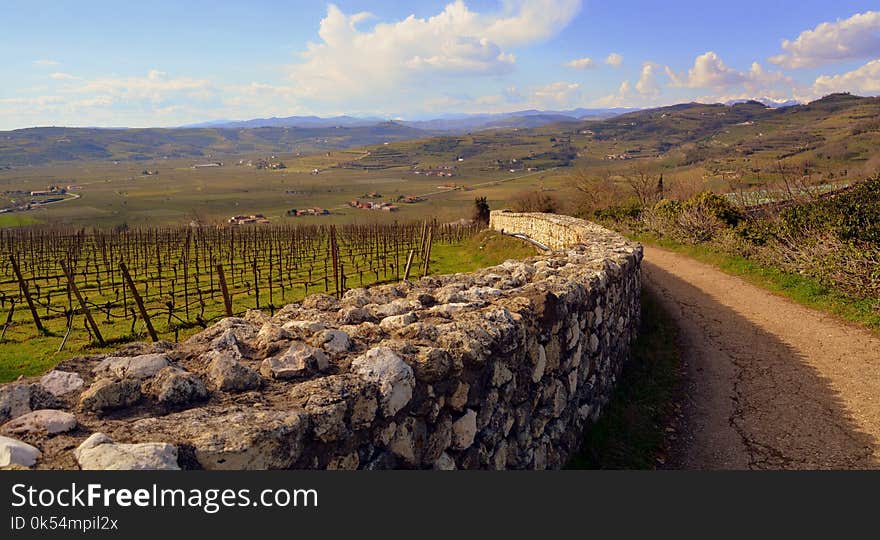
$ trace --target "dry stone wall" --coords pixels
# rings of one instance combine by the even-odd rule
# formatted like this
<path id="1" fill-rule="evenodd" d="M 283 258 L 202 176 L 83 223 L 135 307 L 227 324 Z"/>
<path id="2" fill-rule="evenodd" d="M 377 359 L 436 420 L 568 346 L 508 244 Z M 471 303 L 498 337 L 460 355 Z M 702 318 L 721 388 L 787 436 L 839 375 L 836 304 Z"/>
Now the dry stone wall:
<path id="1" fill-rule="evenodd" d="M 540 469 L 561 467 L 578 448 L 584 429 L 602 413 L 638 327 L 641 247 L 605 229 L 583 221 L 558 216 L 492 212 L 493 228 L 522 233 L 557 249 L 549 254 L 473 272 L 347 291 L 341 299 L 316 294 L 271 316 L 255 311 L 242 318 L 228 318 L 181 343 L 132 344 L 109 355 L 71 359 L 40 379 L 24 379 L 0 387 L 0 467 L 111 469 L 254 469 L 277 468 L 365 469 L 403 468 L 468 469 Z"/>

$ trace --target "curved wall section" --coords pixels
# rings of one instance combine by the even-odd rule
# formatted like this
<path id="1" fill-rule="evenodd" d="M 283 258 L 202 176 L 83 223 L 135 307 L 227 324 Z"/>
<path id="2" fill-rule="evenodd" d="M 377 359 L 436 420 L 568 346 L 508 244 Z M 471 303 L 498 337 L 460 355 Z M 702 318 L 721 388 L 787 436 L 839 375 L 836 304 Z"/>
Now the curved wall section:
<path id="1" fill-rule="evenodd" d="M 561 467 L 578 448 L 585 428 L 602 414 L 638 328 L 641 247 L 597 225 L 564 216 L 493 212 L 492 228 L 525 235 L 556 249 L 550 254 L 469 273 L 425 278 L 413 282 L 350 290 L 340 299 L 316 294 L 271 316 L 258 312 L 224 320 L 182 343 L 133 344 L 111 354 L 67 361 L 42 379 L 23 380 L 0 387 L 0 421 L 9 440 L 37 448 L 36 468 L 193 468 L 197 469 L 332 468 L 544 469 Z M 42 428 L 54 414 L 53 434 Z"/>

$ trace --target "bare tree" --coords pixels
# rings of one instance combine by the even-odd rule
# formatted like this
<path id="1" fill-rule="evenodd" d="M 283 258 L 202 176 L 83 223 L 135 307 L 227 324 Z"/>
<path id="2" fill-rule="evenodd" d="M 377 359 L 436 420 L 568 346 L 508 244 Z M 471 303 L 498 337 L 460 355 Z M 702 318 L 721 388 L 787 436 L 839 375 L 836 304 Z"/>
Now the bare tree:
<path id="1" fill-rule="evenodd" d="M 598 210 L 620 203 L 625 197 L 623 191 L 616 181 L 612 172 L 608 170 L 588 171 L 584 169 L 579 169 L 571 177 L 571 185 L 577 193 L 576 207 L 579 214 L 587 216 Z"/>
<path id="2" fill-rule="evenodd" d="M 649 204 L 657 200 L 657 188 L 661 175 L 651 168 L 644 165 L 634 165 L 624 172 L 622 176 L 625 182 L 629 187 L 633 194 L 643 206 Z"/>
<path id="3" fill-rule="evenodd" d="M 790 166 L 785 164 L 781 161 L 777 161 L 776 167 L 776 171 L 780 179 L 782 200 L 791 201 L 796 201 L 815 200 L 820 194 L 821 190 L 816 186 L 810 182 L 810 177 L 806 174 L 799 174 Z"/>

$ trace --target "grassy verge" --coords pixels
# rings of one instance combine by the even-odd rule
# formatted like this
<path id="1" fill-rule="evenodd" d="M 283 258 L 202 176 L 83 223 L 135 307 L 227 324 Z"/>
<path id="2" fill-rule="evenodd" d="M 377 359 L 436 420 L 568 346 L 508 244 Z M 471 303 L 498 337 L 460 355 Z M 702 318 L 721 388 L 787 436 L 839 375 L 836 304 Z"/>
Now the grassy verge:
<path id="1" fill-rule="evenodd" d="M 520 259 L 538 255 L 537 249 L 527 242 L 517 238 L 506 236 L 490 230 L 485 230 L 458 245 L 438 245 L 432 248 L 430 274 L 448 274 L 462 272 L 469 272 L 482 268 L 497 265 L 509 259 Z"/>
<path id="2" fill-rule="evenodd" d="M 812 278 L 782 271 L 776 268 L 764 266 L 745 258 L 724 253 L 703 245 L 685 245 L 653 235 L 635 235 L 631 237 L 640 242 L 684 254 L 699 261 L 712 265 L 729 274 L 740 277 L 755 285 L 780 295 L 805 306 L 835 315 L 845 320 L 862 325 L 875 332 L 880 332 L 880 311 L 876 309 L 877 301 L 866 299 L 857 300 L 843 295 Z"/>
<path id="3" fill-rule="evenodd" d="M 680 355 L 676 344 L 677 332 L 674 323 L 651 294 L 643 289 L 641 298 L 642 308 L 641 324 L 638 338 L 632 346 L 632 358 L 624 368 L 613 395 L 602 416 L 585 434 L 580 453 L 573 458 L 566 468 L 574 469 L 653 469 L 665 460 L 671 435 L 666 429 L 674 420 L 678 411 L 677 400 L 681 391 Z"/>

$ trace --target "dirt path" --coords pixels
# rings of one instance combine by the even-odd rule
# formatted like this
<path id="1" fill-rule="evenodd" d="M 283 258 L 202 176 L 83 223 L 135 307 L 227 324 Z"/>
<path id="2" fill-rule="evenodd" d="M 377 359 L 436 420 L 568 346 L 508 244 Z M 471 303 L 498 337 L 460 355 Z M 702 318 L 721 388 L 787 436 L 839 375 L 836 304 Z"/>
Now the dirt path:
<path id="1" fill-rule="evenodd" d="M 868 332 L 796 304 L 687 257 L 647 246 L 643 266 L 645 283 L 679 324 L 682 355 L 689 375 L 687 383 L 686 432 L 679 439 L 682 443 L 671 465 L 688 469 L 880 469 L 880 339 Z"/>

